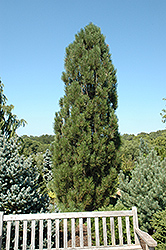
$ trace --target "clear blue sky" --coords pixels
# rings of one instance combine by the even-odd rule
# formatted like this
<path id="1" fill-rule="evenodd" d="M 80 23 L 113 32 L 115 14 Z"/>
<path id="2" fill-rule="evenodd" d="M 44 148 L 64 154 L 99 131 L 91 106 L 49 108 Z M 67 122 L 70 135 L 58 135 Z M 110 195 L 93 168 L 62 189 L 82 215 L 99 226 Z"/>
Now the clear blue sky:
<path id="1" fill-rule="evenodd" d="M 0 76 L 5 86 L 4 92 L 8 99 L 8 104 L 12 104 L 15 106 L 14 113 L 20 118 L 24 118 L 28 123 L 25 128 L 20 128 L 18 131 L 19 136 L 24 134 L 31 135 L 53 134 L 53 124 L 55 112 L 59 110 L 59 100 L 64 94 L 64 86 L 61 80 L 61 74 L 64 68 L 64 63 L 65 49 L 70 43 L 74 41 L 74 35 L 82 28 L 91 22 L 100 27 L 102 32 L 106 37 L 106 41 L 109 45 L 112 56 L 113 64 L 117 70 L 118 86 L 118 95 L 119 97 L 117 114 L 119 121 L 119 130 L 121 134 L 128 133 L 132 134 L 137 134 L 141 132 L 150 132 L 165 129 L 165 125 L 161 121 L 160 113 L 166 103 L 162 99 L 166 94 L 166 0 L 60 0 L 0 0 Z"/>

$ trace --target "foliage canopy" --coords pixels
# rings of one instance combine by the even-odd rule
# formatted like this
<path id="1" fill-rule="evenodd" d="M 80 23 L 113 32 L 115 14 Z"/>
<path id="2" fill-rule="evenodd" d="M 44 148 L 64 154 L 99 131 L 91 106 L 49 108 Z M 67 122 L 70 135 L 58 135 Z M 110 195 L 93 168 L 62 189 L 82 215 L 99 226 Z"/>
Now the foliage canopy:
<path id="1" fill-rule="evenodd" d="M 0 129 L 5 136 L 9 138 L 15 135 L 16 130 L 21 126 L 25 126 L 26 121 L 23 119 L 19 120 L 16 115 L 13 114 L 12 111 L 14 108 L 14 106 L 12 105 L 8 105 L 6 104 L 7 100 L 7 97 L 4 95 L 3 90 L 4 86 L 0 79 Z"/>
<path id="2" fill-rule="evenodd" d="M 110 203 L 110 197 L 114 194 L 117 184 L 117 174 L 119 170 L 119 165 L 116 155 L 120 145 L 120 136 L 118 130 L 118 124 L 115 112 L 117 108 L 117 86 L 116 71 L 112 63 L 109 47 L 105 42 L 105 38 L 101 33 L 101 29 L 91 23 L 75 35 L 75 40 L 66 48 L 65 67 L 65 72 L 62 73 L 62 79 L 65 85 L 65 96 L 59 100 L 60 107 L 60 111 L 56 113 L 54 125 L 55 136 L 54 151 L 54 172 L 55 190 L 59 207 L 64 211 L 68 210 L 72 211 L 79 210 L 93 210 Z"/>
<path id="3" fill-rule="evenodd" d="M 158 244 L 156 249 L 161 250 L 165 250 L 166 248 L 166 209 L 165 209 L 161 211 L 158 211 L 154 214 L 152 219 L 152 223 L 151 223 L 154 230 L 153 238 L 157 241 Z"/>

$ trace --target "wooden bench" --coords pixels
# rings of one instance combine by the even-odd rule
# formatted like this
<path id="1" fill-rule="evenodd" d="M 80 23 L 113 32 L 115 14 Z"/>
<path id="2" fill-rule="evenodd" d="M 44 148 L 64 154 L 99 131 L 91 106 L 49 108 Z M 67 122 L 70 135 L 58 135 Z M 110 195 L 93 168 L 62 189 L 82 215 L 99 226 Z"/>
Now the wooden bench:
<path id="1" fill-rule="evenodd" d="M 10 215 L 5 215 L 0 211 L 0 249 L 7 250 L 12 249 L 16 250 L 20 249 L 25 250 L 29 249 L 34 250 L 38 249 L 41 250 L 45 249 L 49 250 L 58 249 L 62 250 L 66 249 L 97 250 L 107 249 L 112 250 L 138 250 L 142 249 L 140 242 L 141 238 L 145 245 L 145 250 L 154 250 L 157 245 L 156 241 L 153 240 L 152 237 L 138 228 L 137 208 L 133 206 L 132 210 L 120 211 L 79 212 L 63 213 L 28 214 Z"/>

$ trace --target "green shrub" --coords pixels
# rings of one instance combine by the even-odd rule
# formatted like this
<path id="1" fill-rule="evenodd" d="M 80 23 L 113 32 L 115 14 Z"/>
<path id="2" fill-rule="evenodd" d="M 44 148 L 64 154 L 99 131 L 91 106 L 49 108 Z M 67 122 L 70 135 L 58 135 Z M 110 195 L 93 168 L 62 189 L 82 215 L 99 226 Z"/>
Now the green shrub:
<path id="1" fill-rule="evenodd" d="M 119 187 L 121 191 L 121 200 L 124 206 L 131 209 L 132 206 L 136 206 L 138 210 L 140 227 L 142 230 L 147 231 L 151 234 L 153 233 L 152 228 L 150 222 L 152 220 L 153 214 L 164 209 L 166 206 L 166 159 L 162 160 L 153 149 L 149 154 L 146 155 L 140 154 L 136 163 L 136 165 L 132 173 L 131 180 L 127 177 L 121 172 L 119 179 L 119 183 L 120 183 Z"/>
<path id="2" fill-rule="evenodd" d="M 166 208 L 165 210 L 159 211 L 154 214 L 152 220 L 152 224 L 151 222 L 153 229 L 154 227 L 154 231 L 155 231 L 153 235 L 153 238 L 157 241 L 158 245 L 156 249 L 163 250 L 165 250 L 166 248 Z"/>

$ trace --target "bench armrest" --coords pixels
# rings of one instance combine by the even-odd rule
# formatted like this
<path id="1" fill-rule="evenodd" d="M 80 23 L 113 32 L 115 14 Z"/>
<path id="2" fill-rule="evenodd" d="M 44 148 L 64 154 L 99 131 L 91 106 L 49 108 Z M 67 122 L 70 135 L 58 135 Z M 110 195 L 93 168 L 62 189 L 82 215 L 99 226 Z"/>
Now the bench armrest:
<path id="1" fill-rule="evenodd" d="M 157 246 L 157 242 L 147 233 L 143 231 L 142 232 L 139 228 L 135 228 L 135 231 L 138 236 L 150 247 L 156 247 Z"/>

